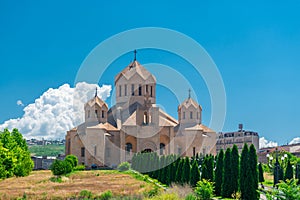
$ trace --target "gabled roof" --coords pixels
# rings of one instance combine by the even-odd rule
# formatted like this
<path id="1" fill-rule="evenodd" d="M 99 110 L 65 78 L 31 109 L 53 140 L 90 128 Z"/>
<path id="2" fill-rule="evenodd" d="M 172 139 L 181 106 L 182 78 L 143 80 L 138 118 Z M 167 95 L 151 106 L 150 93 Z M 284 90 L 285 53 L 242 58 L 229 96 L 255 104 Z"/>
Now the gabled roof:
<path id="1" fill-rule="evenodd" d="M 109 131 L 118 131 L 118 129 L 109 123 L 107 122 L 105 123 L 100 123 L 94 126 L 87 127 L 87 129 L 103 129 Z"/>
<path id="2" fill-rule="evenodd" d="M 115 83 L 123 76 L 128 80 L 136 74 L 140 75 L 140 77 L 144 80 L 146 80 L 150 78 L 154 78 L 153 79 L 156 83 L 156 78 L 137 61 L 136 60 L 132 62 L 126 67 L 120 73 L 115 76 Z"/>
<path id="3" fill-rule="evenodd" d="M 183 107 L 187 108 L 191 106 L 196 107 L 194 108 L 200 107 L 201 111 L 202 109 L 202 107 L 195 101 L 191 98 L 190 97 L 188 98 L 181 103 L 178 107 L 178 109 L 182 108 Z"/>
<path id="4" fill-rule="evenodd" d="M 195 130 L 200 130 L 204 132 L 215 132 L 215 131 L 202 124 L 195 124 L 197 125 L 190 127 L 184 129 L 187 130 L 192 130 L 190 131 Z"/>
<path id="5" fill-rule="evenodd" d="M 108 106 L 100 97 L 96 96 L 95 97 L 91 99 L 86 103 L 85 102 L 85 106 L 89 105 L 90 106 L 94 106 L 92 105 L 97 104 L 101 107 L 106 106 L 108 109 Z"/>

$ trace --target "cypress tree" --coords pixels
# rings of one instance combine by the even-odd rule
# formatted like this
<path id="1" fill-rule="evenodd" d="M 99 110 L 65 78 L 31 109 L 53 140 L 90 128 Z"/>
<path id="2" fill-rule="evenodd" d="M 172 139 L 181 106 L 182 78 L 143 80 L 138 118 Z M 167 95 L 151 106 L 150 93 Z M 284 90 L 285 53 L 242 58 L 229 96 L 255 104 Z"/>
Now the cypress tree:
<path id="1" fill-rule="evenodd" d="M 234 143 L 231 153 L 231 192 L 234 193 L 238 192 L 239 190 L 239 155 L 238 148 Z"/>
<path id="2" fill-rule="evenodd" d="M 258 174 L 257 161 L 257 157 L 256 150 L 253 144 L 251 144 L 249 150 L 249 172 L 250 174 L 248 183 L 250 184 L 249 187 L 250 191 L 249 192 L 249 198 L 252 200 L 258 200 L 259 198 L 259 193 L 257 192 L 258 188 Z"/>
<path id="3" fill-rule="evenodd" d="M 207 181 L 208 177 L 208 172 L 207 168 L 208 156 L 206 155 L 203 159 L 201 163 L 201 179 L 206 179 Z"/>
<path id="4" fill-rule="evenodd" d="M 184 160 L 183 169 L 182 173 L 183 172 L 181 179 L 181 181 L 183 184 L 188 183 L 189 185 L 190 181 L 190 174 L 191 170 L 190 166 L 190 162 L 188 157 L 187 156 Z"/>
<path id="5" fill-rule="evenodd" d="M 222 183 L 223 177 L 223 168 L 224 156 L 224 152 L 222 148 L 217 157 L 216 169 L 215 174 L 215 192 L 216 196 L 220 196 L 221 194 Z"/>
<path id="6" fill-rule="evenodd" d="M 300 184 L 300 163 L 297 163 L 296 166 L 296 171 L 295 178 L 298 179 L 297 185 L 298 184 Z"/>
<path id="7" fill-rule="evenodd" d="M 249 199 L 247 195 L 248 195 L 248 176 L 251 176 L 248 171 L 248 165 L 249 149 L 247 143 L 245 143 L 243 148 L 242 151 L 240 165 L 240 183 L 241 199 Z"/>
<path id="8" fill-rule="evenodd" d="M 207 159 L 206 165 L 207 167 L 207 180 L 212 181 L 214 180 L 214 156 L 210 155 L 209 155 Z"/>
<path id="9" fill-rule="evenodd" d="M 293 178 L 293 170 L 292 166 L 290 162 L 290 160 L 288 160 L 288 161 L 285 174 L 284 179 L 285 182 L 288 178 L 289 180 Z"/>
<path id="10" fill-rule="evenodd" d="M 259 174 L 259 181 L 260 183 L 264 182 L 263 170 L 262 165 L 260 162 L 258 166 Z"/>
<path id="11" fill-rule="evenodd" d="M 179 162 L 177 166 L 176 173 L 176 178 L 175 179 L 176 183 L 182 184 L 181 180 L 183 179 L 181 178 L 182 176 L 183 163 L 183 159 L 181 158 L 180 157 Z"/>
<path id="12" fill-rule="evenodd" d="M 223 180 L 221 193 L 222 197 L 225 197 L 230 198 L 232 193 L 231 180 L 232 182 L 231 161 L 231 149 L 229 148 L 228 147 L 225 153 L 224 162 Z"/>
<path id="13" fill-rule="evenodd" d="M 196 160 L 194 160 L 192 164 L 191 173 L 191 178 L 190 185 L 193 187 L 195 187 L 197 183 L 200 179 L 200 173 L 198 164 Z"/>

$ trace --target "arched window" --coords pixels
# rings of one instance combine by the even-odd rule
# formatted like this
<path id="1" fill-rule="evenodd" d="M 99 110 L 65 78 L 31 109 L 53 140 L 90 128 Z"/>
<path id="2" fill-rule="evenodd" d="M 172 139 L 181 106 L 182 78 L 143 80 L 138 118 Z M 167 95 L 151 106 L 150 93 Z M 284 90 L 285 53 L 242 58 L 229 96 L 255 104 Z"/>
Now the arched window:
<path id="1" fill-rule="evenodd" d="M 144 115 L 143 122 L 145 125 L 149 123 L 149 119 L 148 114 L 147 112 L 144 112 Z"/>
<path id="2" fill-rule="evenodd" d="M 193 119 L 193 112 L 190 112 L 190 119 Z"/>
<path id="3" fill-rule="evenodd" d="M 102 111 L 102 118 L 104 118 L 104 113 L 105 113 L 103 109 Z"/>
<path id="4" fill-rule="evenodd" d="M 165 144 L 164 143 L 160 143 L 160 155 L 163 155 L 165 148 Z"/>
<path id="5" fill-rule="evenodd" d="M 124 148 L 126 148 L 126 152 L 128 152 L 128 153 L 132 151 L 132 144 L 130 143 L 126 143 L 126 147 Z"/>

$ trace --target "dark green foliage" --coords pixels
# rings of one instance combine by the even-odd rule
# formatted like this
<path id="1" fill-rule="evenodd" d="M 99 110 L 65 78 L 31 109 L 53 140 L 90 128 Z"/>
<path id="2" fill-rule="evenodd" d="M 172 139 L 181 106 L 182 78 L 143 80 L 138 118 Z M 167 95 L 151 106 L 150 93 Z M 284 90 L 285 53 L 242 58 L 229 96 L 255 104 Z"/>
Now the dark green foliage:
<path id="1" fill-rule="evenodd" d="M 74 155 L 67 155 L 65 159 L 65 161 L 69 162 L 71 164 L 72 168 L 75 168 L 78 164 L 78 158 Z"/>
<path id="2" fill-rule="evenodd" d="M 33 167 L 33 163 L 30 156 L 26 142 L 22 135 L 17 129 L 13 129 L 13 131 L 9 133 L 8 129 L 4 129 L 4 131 L 0 133 L 0 179 L 2 179 L 14 176 L 27 176 L 32 171 Z"/>
<path id="3" fill-rule="evenodd" d="M 184 161 L 181 157 L 179 160 L 178 166 L 177 164 L 176 175 L 175 182 L 181 184 L 182 184 L 182 174 L 183 166 L 184 162 L 182 161 Z"/>
<path id="4" fill-rule="evenodd" d="M 298 180 L 297 184 L 300 184 L 300 163 L 297 163 L 296 168 L 295 178 Z"/>
<path id="5" fill-rule="evenodd" d="M 66 166 L 64 161 L 59 160 L 55 160 L 52 164 L 50 168 L 53 174 L 57 176 L 60 176 L 66 174 L 66 168 L 65 168 Z"/>
<path id="6" fill-rule="evenodd" d="M 217 157 L 216 169 L 215 174 L 215 192 L 216 196 L 220 196 L 221 194 L 223 176 L 224 160 L 224 152 L 222 148 Z"/>
<path id="7" fill-rule="evenodd" d="M 257 161 L 257 157 L 256 150 L 253 144 L 251 144 L 249 150 L 248 169 L 248 173 L 250 174 L 248 181 L 245 183 L 248 183 L 249 190 L 248 193 L 248 199 L 254 200 L 259 199 L 258 186 L 258 174 Z"/>
<path id="8" fill-rule="evenodd" d="M 288 160 L 288 161 L 285 174 L 284 176 L 284 180 L 285 182 L 288 178 L 289 180 L 293 178 L 293 170 L 292 166 L 290 162 L 290 160 Z"/>
<path id="9" fill-rule="evenodd" d="M 243 149 L 242 149 L 240 165 L 240 184 L 241 198 L 244 199 L 250 199 L 247 196 L 249 188 L 248 186 L 248 182 L 249 176 L 251 176 L 248 171 L 248 165 L 249 149 L 247 143 L 245 143 Z"/>
<path id="10" fill-rule="evenodd" d="M 207 180 L 209 181 L 213 181 L 214 179 L 214 156 L 210 155 L 207 157 L 206 167 L 207 173 Z"/>
<path id="11" fill-rule="evenodd" d="M 264 182 L 263 170 L 262 165 L 260 162 L 258 166 L 259 174 L 259 181 L 260 183 Z"/>
<path id="12" fill-rule="evenodd" d="M 197 161 L 195 159 L 192 164 L 191 173 L 190 185 L 193 187 L 195 187 L 197 183 L 200 179 L 200 173 Z"/>
<path id="13" fill-rule="evenodd" d="M 186 157 L 184 160 L 183 169 L 182 174 L 183 172 L 181 179 L 181 183 L 185 184 L 185 183 L 189 184 L 190 182 L 190 175 L 191 169 L 190 164 L 189 157 Z"/>
<path id="14" fill-rule="evenodd" d="M 231 153 L 231 192 L 234 193 L 238 192 L 239 190 L 239 164 L 240 166 L 239 158 L 239 154 L 238 149 L 236 145 L 233 145 Z"/>
<path id="15" fill-rule="evenodd" d="M 231 181 L 232 182 L 231 160 L 231 149 L 229 148 L 228 147 L 225 153 L 224 162 L 223 180 L 221 193 L 222 197 L 225 197 L 230 198 L 233 190 L 232 189 Z"/>

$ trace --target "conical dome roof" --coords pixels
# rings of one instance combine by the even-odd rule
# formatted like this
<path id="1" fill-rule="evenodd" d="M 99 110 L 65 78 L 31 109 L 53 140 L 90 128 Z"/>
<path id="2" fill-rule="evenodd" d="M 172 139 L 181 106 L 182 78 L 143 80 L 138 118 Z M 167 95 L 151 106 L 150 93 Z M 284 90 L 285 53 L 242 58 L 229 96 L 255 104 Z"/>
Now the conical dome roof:
<path id="1" fill-rule="evenodd" d="M 191 98 L 190 97 L 188 98 L 181 103 L 178 108 L 179 108 L 179 109 L 183 107 L 187 108 L 191 106 L 191 105 L 195 108 L 200 107 L 201 109 L 201 106 L 195 101 Z"/>
<path id="2" fill-rule="evenodd" d="M 139 74 L 143 80 L 147 80 L 152 78 L 155 83 L 156 81 L 156 79 L 154 75 L 152 74 L 142 66 L 139 62 L 135 60 L 135 61 L 132 62 L 126 67 L 120 73 L 115 76 L 115 83 L 123 76 L 128 80 L 136 74 Z"/>

